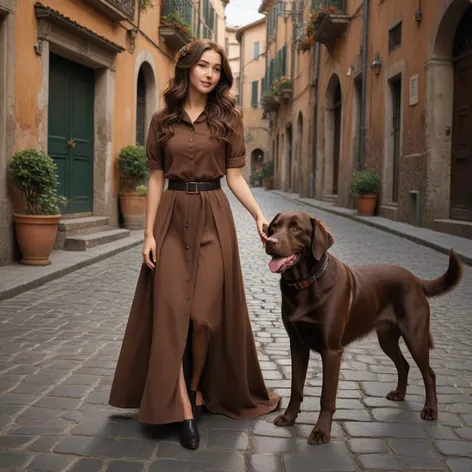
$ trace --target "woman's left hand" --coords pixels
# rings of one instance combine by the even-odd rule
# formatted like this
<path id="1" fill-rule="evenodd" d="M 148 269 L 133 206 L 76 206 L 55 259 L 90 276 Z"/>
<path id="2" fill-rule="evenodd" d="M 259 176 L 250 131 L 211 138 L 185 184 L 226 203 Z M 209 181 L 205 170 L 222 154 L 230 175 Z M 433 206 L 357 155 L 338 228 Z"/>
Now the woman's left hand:
<path id="1" fill-rule="evenodd" d="M 261 216 L 256 219 L 256 221 L 257 229 L 263 245 L 265 245 L 266 241 L 268 238 L 267 234 L 265 233 L 264 229 L 268 227 L 269 225 L 268 221 L 262 216 Z"/>

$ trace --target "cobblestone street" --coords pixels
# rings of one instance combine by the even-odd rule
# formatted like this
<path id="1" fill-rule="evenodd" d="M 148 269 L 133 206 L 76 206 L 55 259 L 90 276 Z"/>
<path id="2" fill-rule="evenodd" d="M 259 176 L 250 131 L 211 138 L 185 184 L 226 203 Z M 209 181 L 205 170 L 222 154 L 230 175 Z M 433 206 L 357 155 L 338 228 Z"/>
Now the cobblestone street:
<path id="1" fill-rule="evenodd" d="M 396 371 L 391 361 L 380 349 L 375 335 L 348 347 L 344 355 L 331 443 L 323 446 L 308 446 L 307 438 L 317 419 L 321 381 L 320 357 L 312 353 L 301 413 L 294 428 L 277 428 L 271 423 L 277 413 L 256 420 L 238 421 L 206 413 L 200 421 L 201 447 L 193 453 L 179 446 L 177 430 L 164 433 L 158 428 L 144 428 L 135 421 L 135 411 L 124 411 L 107 406 L 109 390 L 141 262 L 139 246 L 16 297 L 0 303 L 0 471 L 151 472 L 313 472 L 435 470 L 458 472 L 472 472 L 472 269 L 466 266 L 464 280 L 455 292 L 432 301 L 432 327 L 436 348 L 431 355 L 431 364 L 436 373 L 439 398 L 439 420 L 430 424 L 419 418 L 424 402 L 424 388 L 420 374 L 410 355 L 406 355 L 411 367 L 406 402 L 393 404 L 384 397 L 396 385 Z M 231 197 L 238 233 L 247 299 L 266 383 L 283 396 L 282 409 L 288 404 L 291 371 L 288 339 L 280 318 L 279 276 L 272 274 L 251 217 L 235 199 Z M 331 252 L 348 264 L 383 262 L 402 265 L 423 278 L 435 278 L 447 269 L 448 257 L 435 251 L 351 220 L 293 203 L 261 189 L 253 191 L 269 221 L 278 211 L 302 210 L 322 218 L 337 240 Z"/>

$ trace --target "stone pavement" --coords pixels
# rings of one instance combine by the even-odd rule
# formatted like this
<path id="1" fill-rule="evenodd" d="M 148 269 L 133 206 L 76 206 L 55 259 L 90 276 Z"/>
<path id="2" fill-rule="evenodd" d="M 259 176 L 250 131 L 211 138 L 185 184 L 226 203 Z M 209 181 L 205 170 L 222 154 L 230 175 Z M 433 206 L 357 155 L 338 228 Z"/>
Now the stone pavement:
<path id="1" fill-rule="evenodd" d="M 321 380 L 319 355 L 312 354 L 302 410 L 295 427 L 277 428 L 271 422 L 276 414 L 250 421 L 235 421 L 218 415 L 204 415 L 201 421 L 201 448 L 193 452 L 182 449 L 178 443 L 178 430 L 164 431 L 160 428 L 144 428 L 135 421 L 135 411 L 118 410 L 107 406 L 108 393 L 140 265 L 140 248 L 136 247 L 0 303 L 0 471 L 139 472 L 228 472 L 389 471 L 418 470 L 463 472 L 472 470 L 472 280 L 472 269 L 466 266 L 464 281 L 453 293 L 432 301 L 432 324 L 436 347 L 432 354 L 432 367 L 436 371 L 440 406 L 438 422 L 426 423 L 419 416 L 424 400 L 424 391 L 419 371 L 409 355 L 410 382 L 405 403 L 392 403 L 384 398 L 396 381 L 394 366 L 378 347 L 375 336 L 357 343 L 346 349 L 342 366 L 332 443 L 321 446 L 308 446 L 307 437 L 317 418 Z M 279 276 L 269 273 L 268 260 L 258 240 L 253 221 L 237 200 L 231 199 L 237 224 L 248 303 L 263 370 L 268 385 L 284 396 L 283 407 L 287 405 L 290 383 L 290 361 L 288 340 L 280 319 Z M 337 238 L 331 252 L 349 264 L 383 262 L 403 265 L 420 277 L 431 278 L 440 275 L 447 268 L 447 256 L 428 248 L 357 222 L 292 202 L 260 189 L 254 189 L 255 195 L 269 220 L 279 211 L 303 210 L 321 218 Z"/>

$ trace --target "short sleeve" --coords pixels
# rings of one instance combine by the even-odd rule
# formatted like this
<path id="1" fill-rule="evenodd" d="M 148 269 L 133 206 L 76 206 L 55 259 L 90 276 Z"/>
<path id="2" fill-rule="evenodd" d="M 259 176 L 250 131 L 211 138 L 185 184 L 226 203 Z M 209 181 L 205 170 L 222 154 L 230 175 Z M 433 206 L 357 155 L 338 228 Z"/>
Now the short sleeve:
<path id="1" fill-rule="evenodd" d="M 164 170 L 164 155 L 161 143 L 158 143 L 158 127 L 159 117 L 156 112 L 152 117 L 148 134 L 146 142 L 146 166 L 151 169 L 158 170 Z"/>
<path id="2" fill-rule="evenodd" d="M 246 152 L 244 130 L 242 118 L 238 118 L 235 127 L 235 131 L 231 132 L 231 137 L 226 147 L 226 168 L 237 168 L 244 167 L 246 162 Z"/>

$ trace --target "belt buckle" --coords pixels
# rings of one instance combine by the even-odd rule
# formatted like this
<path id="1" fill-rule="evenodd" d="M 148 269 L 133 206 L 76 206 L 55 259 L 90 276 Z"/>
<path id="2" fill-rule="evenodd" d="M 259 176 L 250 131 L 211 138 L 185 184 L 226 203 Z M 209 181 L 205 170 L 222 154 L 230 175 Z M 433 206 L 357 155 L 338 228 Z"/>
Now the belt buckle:
<path id="1" fill-rule="evenodd" d="M 196 182 L 186 182 L 185 188 L 186 194 L 199 194 L 200 192 L 198 190 L 198 183 Z M 189 191 L 189 184 L 191 184 L 195 185 L 195 191 Z"/>

